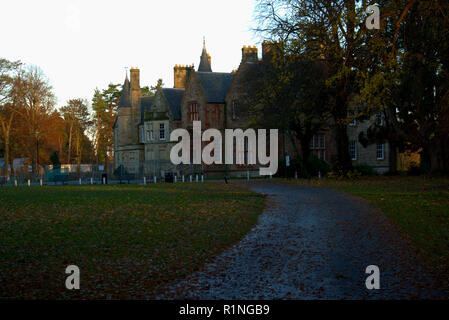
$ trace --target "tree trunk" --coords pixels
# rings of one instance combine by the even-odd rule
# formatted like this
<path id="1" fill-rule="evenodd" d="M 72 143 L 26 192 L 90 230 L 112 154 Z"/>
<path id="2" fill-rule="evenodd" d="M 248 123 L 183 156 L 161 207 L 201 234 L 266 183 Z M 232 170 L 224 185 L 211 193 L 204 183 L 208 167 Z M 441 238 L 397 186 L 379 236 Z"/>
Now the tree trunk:
<path id="1" fill-rule="evenodd" d="M 67 163 L 70 164 L 71 158 L 71 148 L 72 136 L 72 132 L 73 124 L 70 125 L 69 134 L 69 141 L 68 152 L 68 156 Z"/>
<path id="2" fill-rule="evenodd" d="M 352 162 L 349 153 L 349 139 L 347 133 L 347 129 L 345 124 L 337 124 L 335 128 L 336 137 L 337 151 L 337 169 L 342 170 L 345 174 L 352 169 Z"/>
<path id="3" fill-rule="evenodd" d="M 96 160 L 97 166 L 99 163 L 99 150 L 100 132 L 100 116 L 98 112 L 97 114 L 97 127 L 96 144 Z"/>
<path id="4" fill-rule="evenodd" d="M 348 91 L 346 83 L 348 81 L 345 75 L 345 78 L 341 79 L 339 84 L 337 87 L 337 92 L 335 104 L 333 112 L 332 112 L 335 124 L 335 133 L 337 152 L 337 159 L 336 168 L 339 172 L 340 170 L 345 174 L 352 170 L 352 160 L 349 153 L 349 138 L 347 132 L 347 125 L 346 121 L 347 117 L 347 93 Z"/>
<path id="5" fill-rule="evenodd" d="M 10 130 L 7 130 L 5 133 L 4 141 L 5 147 L 5 152 L 4 159 L 6 174 L 6 178 L 9 182 L 9 179 L 10 175 L 8 165 L 9 167 L 9 148 Z"/>
<path id="6" fill-rule="evenodd" d="M 6 175 L 7 180 L 9 181 L 10 176 L 10 172 L 8 166 L 9 166 L 10 150 L 10 134 L 12 123 L 14 116 L 12 112 L 6 124 L 6 121 L 2 119 L 1 125 L 3 130 L 4 136 L 5 153 L 4 158 L 5 167 Z"/>
<path id="7" fill-rule="evenodd" d="M 77 161 L 77 171 L 78 177 L 80 177 L 80 173 L 81 155 L 81 142 L 80 140 L 81 132 L 78 132 L 76 136 L 77 136 L 76 143 Z"/>
<path id="8" fill-rule="evenodd" d="M 395 174 L 397 174 L 398 168 L 398 161 L 397 152 L 398 154 L 396 143 L 391 141 L 389 143 L 389 149 L 390 147 L 389 154 L 389 161 L 390 173 Z"/>
<path id="9" fill-rule="evenodd" d="M 449 166 L 447 157 L 446 152 L 446 146 L 445 146 L 443 141 L 439 141 L 438 143 L 432 144 L 429 146 L 428 153 L 429 151 L 428 157 L 430 164 L 430 171 L 433 173 L 439 173 L 448 172 L 449 170 L 448 166 Z"/>

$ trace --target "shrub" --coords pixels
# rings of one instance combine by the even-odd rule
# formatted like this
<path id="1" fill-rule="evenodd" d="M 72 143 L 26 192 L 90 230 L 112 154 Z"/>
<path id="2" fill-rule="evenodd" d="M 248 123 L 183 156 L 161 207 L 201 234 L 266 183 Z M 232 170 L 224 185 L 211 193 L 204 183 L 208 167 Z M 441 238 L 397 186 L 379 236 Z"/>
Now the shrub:
<path id="1" fill-rule="evenodd" d="M 408 175 L 413 176 L 418 176 L 422 174 L 423 172 L 422 168 L 415 164 L 411 166 L 410 167 L 407 172 Z"/>
<path id="2" fill-rule="evenodd" d="M 369 165 L 365 163 L 361 163 L 357 165 L 353 168 L 357 171 L 363 176 L 373 176 L 376 174 L 372 166 Z"/>
<path id="3" fill-rule="evenodd" d="M 307 172 L 312 176 L 318 176 L 320 172 L 322 177 L 323 176 L 327 175 L 330 170 L 330 167 L 328 163 L 321 159 L 319 159 L 313 155 L 311 155 L 307 160 Z"/>
<path id="4" fill-rule="evenodd" d="M 295 171 L 298 175 L 298 177 L 307 177 L 307 173 L 304 167 L 301 159 L 295 158 L 290 160 L 290 166 L 286 168 L 286 163 L 285 159 L 279 159 L 278 166 L 278 171 L 275 176 L 280 177 L 285 177 L 287 172 L 287 177 L 293 178 L 295 175 Z"/>
<path id="5" fill-rule="evenodd" d="M 59 155 L 58 151 L 56 151 L 52 153 L 50 157 L 50 161 L 52 162 L 53 168 L 53 169 L 57 169 L 61 167 L 61 164 L 59 159 Z"/>

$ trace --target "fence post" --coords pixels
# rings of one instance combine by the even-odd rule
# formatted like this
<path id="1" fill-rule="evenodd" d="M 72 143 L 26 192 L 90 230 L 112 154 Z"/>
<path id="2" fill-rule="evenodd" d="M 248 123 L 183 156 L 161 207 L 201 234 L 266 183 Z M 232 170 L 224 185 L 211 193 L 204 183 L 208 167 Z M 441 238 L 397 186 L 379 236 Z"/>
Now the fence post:
<path id="1" fill-rule="evenodd" d="M 247 171 L 247 179 L 249 182 L 250 178 L 250 174 L 248 169 Z"/>
<path id="2" fill-rule="evenodd" d="M 106 183 L 106 179 L 107 178 L 103 177 L 103 182 L 104 186 Z"/>
<path id="3" fill-rule="evenodd" d="M 196 183 L 198 183 L 198 175 L 196 175 Z"/>
<path id="4" fill-rule="evenodd" d="M 298 175 L 296 171 L 295 172 L 295 179 L 298 179 Z"/>
<path id="5" fill-rule="evenodd" d="M 30 188 L 30 179 L 28 179 L 28 185 Z"/>
<path id="6" fill-rule="evenodd" d="M 17 179 L 14 179 L 14 183 L 16 187 L 18 186 L 17 181 Z"/>
<path id="7" fill-rule="evenodd" d="M 146 185 L 146 177 L 144 175 L 143 179 L 144 181 L 144 185 Z"/>
<path id="8" fill-rule="evenodd" d="M 176 184 L 177 180 L 177 175 L 175 175 L 174 177 L 174 181 Z"/>
<path id="9" fill-rule="evenodd" d="M 90 178 L 90 184 L 93 185 L 93 178 Z"/>
<path id="10" fill-rule="evenodd" d="M 157 179 L 155 175 L 153 179 L 155 184 L 156 182 L 157 184 Z"/>
<path id="11" fill-rule="evenodd" d="M 79 185 L 82 185 L 82 181 L 80 177 L 79 180 Z"/>
<path id="12" fill-rule="evenodd" d="M 185 177 L 186 176 L 182 175 L 182 180 L 183 184 L 185 181 Z"/>
<path id="13" fill-rule="evenodd" d="M 43 186 L 43 181 L 41 177 L 40 182 L 40 186 Z"/>
<path id="14" fill-rule="evenodd" d="M 201 175 L 201 181 L 203 184 L 204 180 L 204 175 Z"/>

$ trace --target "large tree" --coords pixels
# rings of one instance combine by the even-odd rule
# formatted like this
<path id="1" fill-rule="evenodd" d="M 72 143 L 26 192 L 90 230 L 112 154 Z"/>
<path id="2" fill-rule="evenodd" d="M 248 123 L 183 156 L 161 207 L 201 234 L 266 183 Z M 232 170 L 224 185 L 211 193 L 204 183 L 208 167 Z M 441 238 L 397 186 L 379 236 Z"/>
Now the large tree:
<path id="1" fill-rule="evenodd" d="M 369 41 L 370 50 L 365 53 L 366 61 L 373 61 L 371 68 L 367 68 L 362 80 L 361 98 L 368 103 L 368 110 L 382 112 L 385 119 L 384 125 L 380 126 L 373 124 L 361 138 L 366 143 L 388 141 L 393 148 L 390 156 L 392 169 L 396 167 L 395 158 L 396 150 L 410 149 L 414 151 L 421 150 L 423 163 L 428 165 L 432 171 L 449 171 L 449 31 L 449 3 L 445 1 L 432 1 L 394 0 L 384 2 L 382 27 Z"/>
<path id="2" fill-rule="evenodd" d="M 254 122 L 252 125 L 275 128 L 279 128 L 282 132 L 282 146 L 286 143 L 286 139 L 290 140 L 294 148 L 295 156 L 303 160 L 303 168 L 307 169 L 309 165 L 308 161 L 310 154 L 310 142 L 313 136 L 324 129 L 329 117 L 329 102 L 325 93 L 327 89 L 325 83 L 327 76 L 326 66 L 311 53 L 306 50 L 302 50 L 294 40 L 267 44 L 269 48 L 269 59 L 265 59 L 257 71 L 249 73 L 251 78 L 246 82 L 251 83 L 248 87 L 250 93 L 248 97 L 249 112 Z M 295 138 L 301 142 L 301 157 L 296 147 Z"/>
<path id="3" fill-rule="evenodd" d="M 113 127 L 117 113 L 116 109 L 120 100 L 121 86 L 117 84 L 109 84 L 108 88 L 101 91 L 96 88 L 92 102 L 92 108 L 94 112 L 95 132 L 95 146 L 97 159 L 97 163 L 102 163 L 107 167 L 110 161 L 112 161 L 113 139 Z"/>
<path id="4" fill-rule="evenodd" d="M 11 161 L 11 168 L 13 168 L 12 163 L 12 159 L 10 159 L 10 140 L 13 127 L 13 122 L 15 114 L 15 110 L 17 103 L 17 95 L 14 94 L 14 84 L 19 75 L 21 63 L 19 61 L 13 62 L 4 59 L 0 59 L 0 131 L 2 134 L 4 150 L 5 176 L 9 179 L 10 172 L 7 168 Z"/>
<path id="5" fill-rule="evenodd" d="M 78 166 L 78 174 L 84 151 L 86 151 L 84 147 L 86 138 L 85 133 L 92 124 L 90 113 L 89 113 L 87 101 L 83 99 L 72 99 L 67 102 L 67 105 L 61 108 L 61 112 L 67 124 L 68 138 L 68 162 L 71 163 L 72 157 L 72 149 L 74 149 L 76 157 L 76 161 Z"/>
<path id="6" fill-rule="evenodd" d="M 300 47 L 309 52 L 314 52 L 316 57 L 321 57 L 326 66 L 328 76 L 327 83 L 327 90 L 324 94 L 328 94 L 326 101 L 331 101 L 330 110 L 333 119 L 332 124 L 335 131 L 337 155 L 336 163 L 340 170 L 346 171 L 350 170 L 352 166 L 349 154 L 349 141 L 347 133 L 348 115 L 348 109 L 352 102 L 352 98 L 358 89 L 355 80 L 358 69 L 362 66 L 363 62 L 359 54 L 359 50 L 365 43 L 365 17 L 366 0 L 361 7 L 355 0 L 336 0 L 332 1 L 316 0 L 259 0 L 257 10 L 259 25 L 257 29 L 263 35 L 277 41 L 295 41 Z"/>
<path id="7" fill-rule="evenodd" d="M 30 159 L 32 159 L 33 172 L 38 172 L 39 148 L 39 140 L 49 135 L 49 131 L 50 115 L 53 113 L 56 100 L 48 80 L 40 68 L 34 66 L 29 66 L 20 72 L 14 83 L 13 95 L 14 97 L 14 110 L 19 119 L 17 119 L 18 127 L 21 128 L 21 145 L 23 146 L 24 154 Z"/>

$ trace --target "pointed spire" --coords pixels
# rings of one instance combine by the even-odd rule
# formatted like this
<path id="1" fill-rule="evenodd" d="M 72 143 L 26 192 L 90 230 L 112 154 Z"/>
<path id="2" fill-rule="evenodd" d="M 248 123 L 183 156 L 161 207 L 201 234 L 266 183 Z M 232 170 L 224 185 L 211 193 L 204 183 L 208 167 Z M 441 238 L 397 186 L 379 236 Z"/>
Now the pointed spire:
<path id="1" fill-rule="evenodd" d="M 207 52 L 205 42 L 205 38 L 203 35 L 203 47 L 202 54 L 200 58 L 200 64 L 198 68 L 198 71 L 201 72 L 212 72 L 210 60 L 210 57 Z"/>
<path id="2" fill-rule="evenodd" d="M 118 103 L 118 108 L 127 107 L 131 107 L 130 90 L 130 82 L 128 78 L 128 74 L 126 71 L 126 77 L 123 86 L 122 92 L 120 98 L 119 105 Z"/>

